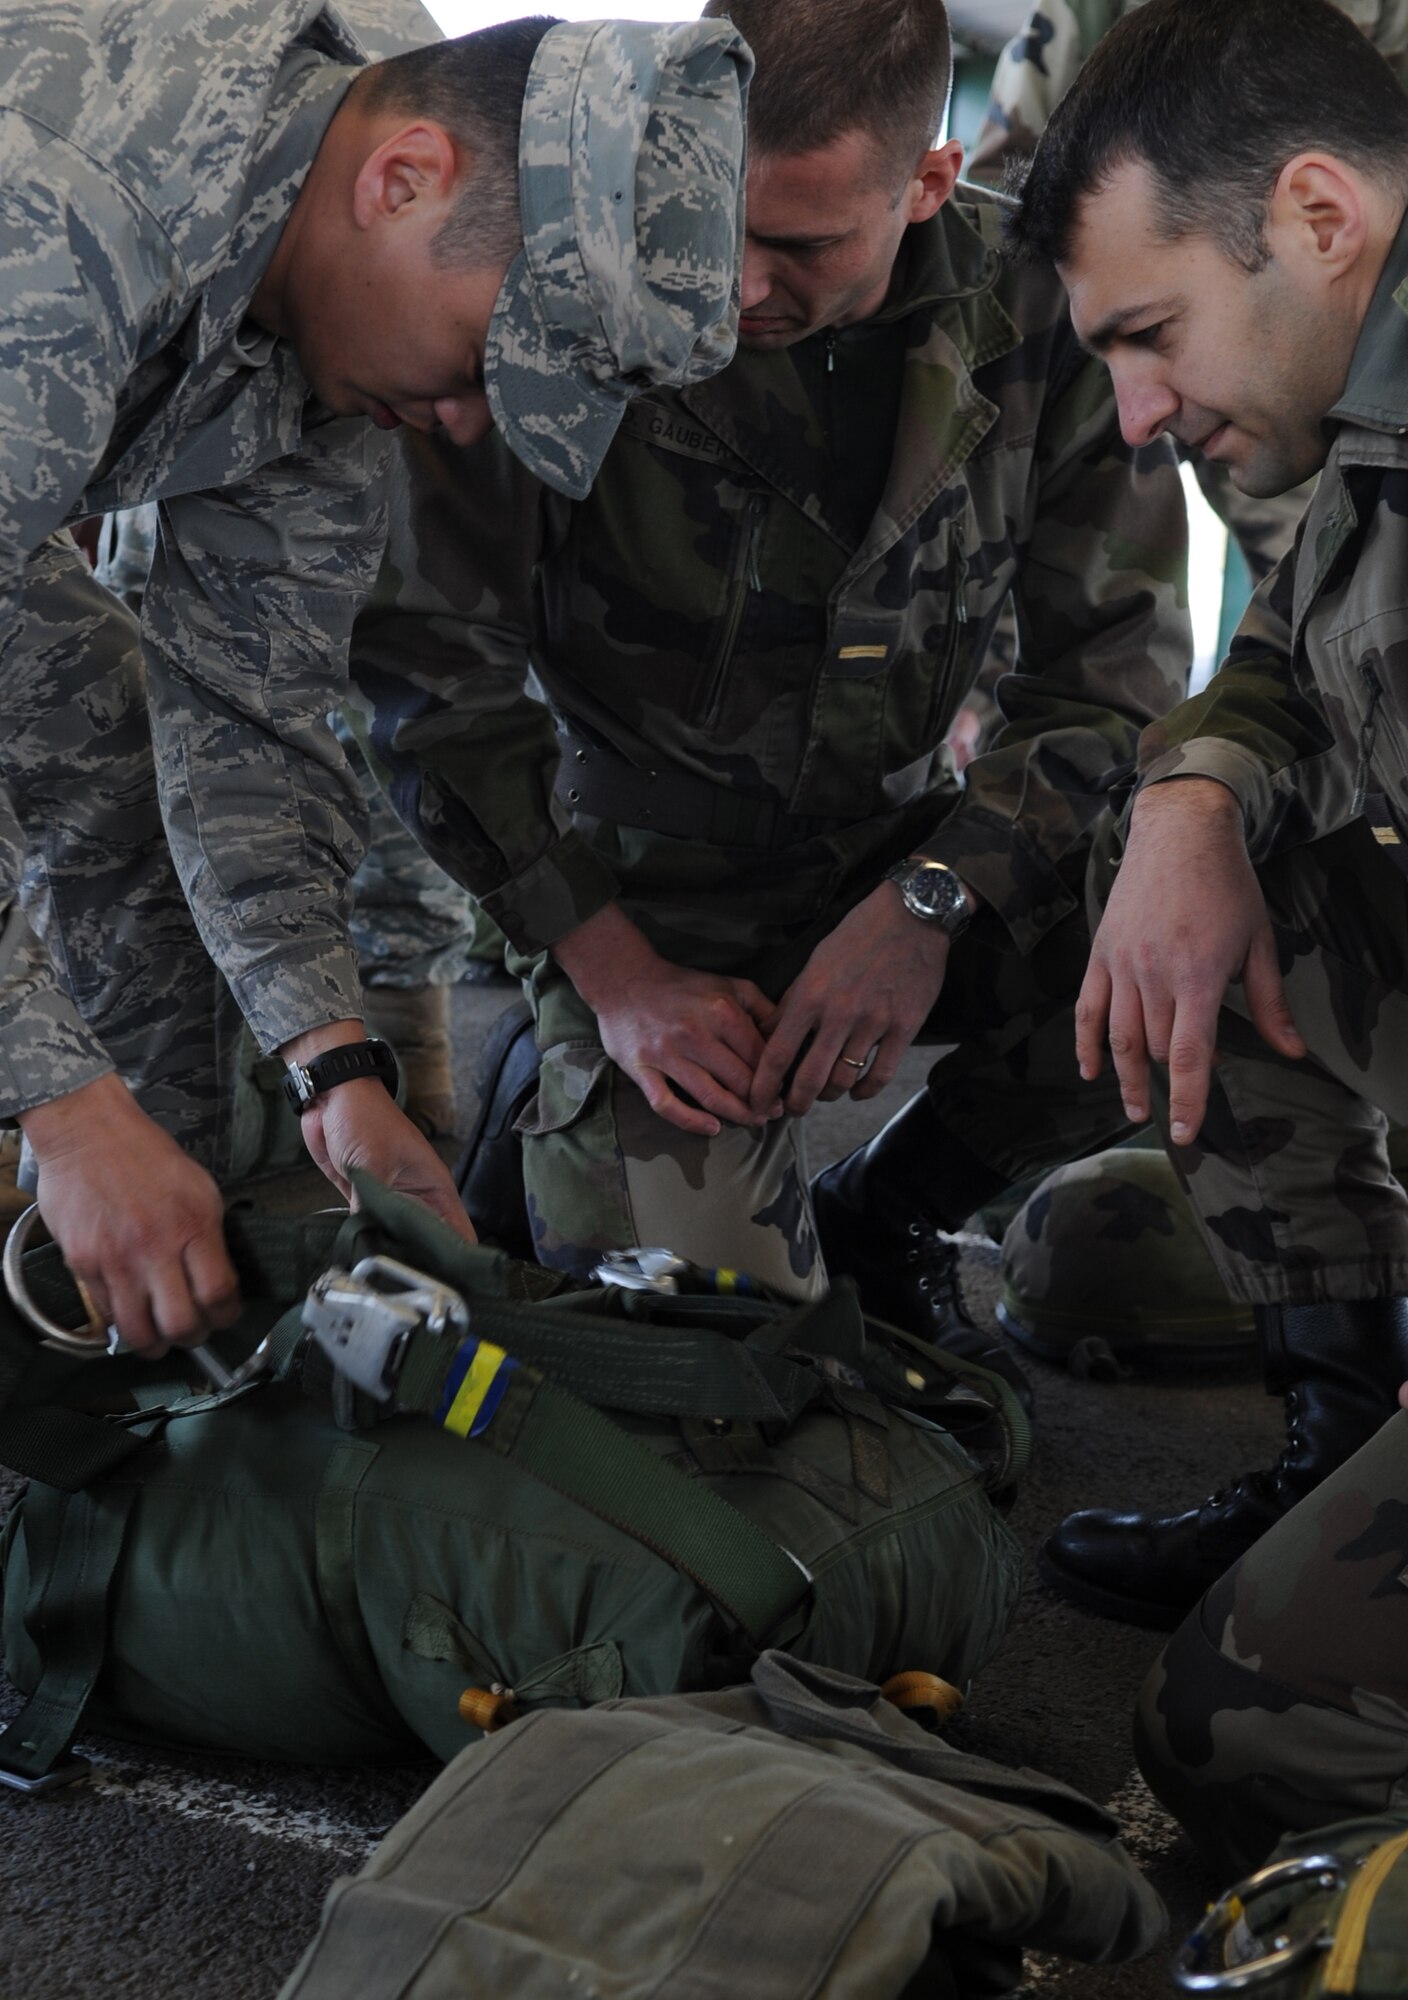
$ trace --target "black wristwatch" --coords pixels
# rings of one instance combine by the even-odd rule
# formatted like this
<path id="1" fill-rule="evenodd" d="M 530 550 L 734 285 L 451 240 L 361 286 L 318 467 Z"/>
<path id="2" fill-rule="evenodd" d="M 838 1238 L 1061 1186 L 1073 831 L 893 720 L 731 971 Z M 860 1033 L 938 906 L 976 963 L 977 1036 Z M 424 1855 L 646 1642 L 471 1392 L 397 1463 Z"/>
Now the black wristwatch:
<path id="1" fill-rule="evenodd" d="M 919 856 L 909 856 L 887 871 L 887 879 L 895 883 L 909 912 L 922 921 L 936 925 L 954 939 L 967 928 L 972 913 L 965 888 L 957 874 L 946 864 Z"/>
<path id="2" fill-rule="evenodd" d="M 289 1063 L 283 1082 L 283 1090 L 289 1102 L 301 1115 L 332 1088 L 347 1081 L 365 1077 L 378 1077 L 394 1098 L 398 1083 L 398 1067 L 392 1050 L 385 1041 L 371 1039 L 360 1042 L 336 1046 L 313 1058 L 307 1064 Z"/>

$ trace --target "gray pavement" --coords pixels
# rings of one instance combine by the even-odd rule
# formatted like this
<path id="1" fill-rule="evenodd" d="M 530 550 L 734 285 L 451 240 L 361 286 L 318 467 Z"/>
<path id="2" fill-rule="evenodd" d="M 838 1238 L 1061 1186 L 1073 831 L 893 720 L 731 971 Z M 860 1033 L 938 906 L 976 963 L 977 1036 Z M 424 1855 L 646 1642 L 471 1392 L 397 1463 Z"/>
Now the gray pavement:
<path id="1" fill-rule="evenodd" d="M 271 2000 L 316 1926 L 321 1897 L 334 1877 L 353 1868 L 429 1780 L 430 1768 L 326 1771 L 160 1752 L 96 1738 L 82 1747 L 97 1758 L 95 1780 L 48 1804 L 0 1796 L 0 2000 L 84 2000 L 96 1988 L 135 2000 Z M 1131 1846 L 1169 1902 L 1173 1938 L 1185 1933 L 1214 1886 L 1137 1778 L 1128 1742 L 1135 1691 L 1158 1648 L 1158 1636 L 1085 1616 L 1057 1600 L 1030 1575 L 1015 1630 L 955 1728 L 966 1746 L 1013 1764 L 1033 1764 L 1073 1783 L 1119 1812 Z M 1032 1362 L 1038 1397 L 1037 1453 L 1013 1522 L 1030 1551 L 1062 1514 L 1079 1505 L 1128 1502 L 1187 1503 L 1226 1477 L 1273 1456 L 1280 1439 L 1279 1411 L 1249 1378 L 1092 1384 Z M 1024 1994 L 1031 2000 L 1142 2000 L 1171 1993 L 1163 1950 L 1137 1966 L 1096 1970 L 1032 1958 Z M 823 1106 L 814 1119 L 816 1166 L 868 1136 L 918 1086 L 928 1058 L 912 1051 L 896 1084 L 871 1106 Z M 470 1109 L 469 1080 L 479 1036 L 511 995 L 499 985 L 456 989 L 455 1018 L 462 1123 Z M 969 1294 L 980 1314 L 990 1312 L 996 1284 L 996 1254 L 975 1245 L 964 1260 Z M 323 1206 L 326 1184 L 307 1172 L 263 1189 L 271 1207 Z M 15 1491 L 0 1481 L 0 1515 Z M 747 1971 L 740 1969 L 738 2000 L 747 2000 Z M 0 1716 L 15 1705 L 0 1685 Z"/>

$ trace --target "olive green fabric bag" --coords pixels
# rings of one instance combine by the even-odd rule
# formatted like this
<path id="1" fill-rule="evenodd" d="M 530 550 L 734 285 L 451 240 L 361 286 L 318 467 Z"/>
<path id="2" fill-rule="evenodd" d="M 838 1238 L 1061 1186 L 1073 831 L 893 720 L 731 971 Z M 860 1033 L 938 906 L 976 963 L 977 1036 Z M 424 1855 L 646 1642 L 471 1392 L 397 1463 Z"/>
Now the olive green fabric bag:
<path id="1" fill-rule="evenodd" d="M 219 1344 L 232 1362 L 270 1328 L 286 1374 L 215 1407 L 190 1385 L 187 1362 L 72 1361 L 0 1315 L 0 1460 L 36 1475 L 6 1534 L 3 1621 L 6 1668 L 31 1705 L 0 1741 L 0 1766 L 42 1772 L 60 1755 L 79 1722 L 151 1740 L 303 1761 L 351 1762 L 427 1750 L 448 1759 L 479 1733 L 458 1711 L 467 1688 L 474 1719 L 729 1683 L 770 1642 L 871 1678 L 920 1667 L 961 1685 L 994 1650 L 1015 1608 L 1020 1557 L 988 1491 L 1010 1491 L 1026 1451 L 1025 1421 L 1005 1385 L 898 1332 L 866 1324 L 846 1293 L 805 1307 L 756 1298 L 568 1288 L 561 1278 L 463 1243 L 424 1210 L 368 1183 L 362 1213 L 347 1219 L 231 1218 L 229 1233 L 248 1306 L 240 1327 Z M 323 1355 L 299 1349 L 299 1298 L 319 1271 L 387 1253 L 454 1286 L 468 1304 L 472 1338 L 417 1335 L 399 1378 L 416 1411 L 448 1406 L 459 1366 L 469 1384 L 487 1355 L 501 1393 L 490 1418 L 467 1438 L 425 1414 L 380 1414 L 365 1397 L 334 1417 Z M 25 1269 L 57 1318 L 66 1279 L 51 1253 L 37 1252 Z M 940 1424 L 965 1423 L 973 1457 Z"/>
<path id="2" fill-rule="evenodd" d="M 1162 1904 L 1120 1846 L 1116 1821 L 1061 1783 L 960 1752 L 918 1726 L 862 1681 L 769 1651 L 755 1663 L 750 1684 L 726 1692 L 607 1704 L 586 1715 L 538 1714 L 457 1757 L 357 1874 L 332 1887 L 317 1937 L 280 2000 L 467 2000 L 471 1995 L 560 2000 L 596 1993 L 614 2000 L 953 2000 L 1007 1993 L 1019 1983 L 1024 1943 L 1098 1963 L 1145 1953 L 1164 1932 Z"/>
<path id="3" fill-rule="evenodd" d="M 1408 1991 L 1408 1814 L 1397 1812 L 1336 1823 L 1314 1832 L 1293 1834 L 1281 1840 L 1266 1867 L 1239 1884 L 1216 1903 L 1176 1957 L 1173 1982 L 1180 1991 L 1255 1995 L 1257 2000 L 1401 2000 Z"/>

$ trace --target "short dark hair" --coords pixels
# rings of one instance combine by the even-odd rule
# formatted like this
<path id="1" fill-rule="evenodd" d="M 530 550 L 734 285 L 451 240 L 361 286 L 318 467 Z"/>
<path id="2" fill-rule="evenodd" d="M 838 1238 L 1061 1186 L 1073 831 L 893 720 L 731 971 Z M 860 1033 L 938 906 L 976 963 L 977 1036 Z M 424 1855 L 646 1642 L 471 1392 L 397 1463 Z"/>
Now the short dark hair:
<path id="1" fill-rule="evenodd" d="M 428 118 L 445 128 L 459 145 L 475 154 L 475 167 L 457 196 L 455 208 L 432 241 L 432 255 L 437 262 L 484 265 L 509 263 L 522 244 L 518 159 L 522 104 L 532 64 L 543 36 L 557 23 L 556 17 L 538 15 L 514 20 L 398 55 L 367 69 L 359 83 L 363 108 Z"/>
<path id="2" fill-rule="evenodd" d="M 728 17 L 752 47 L 757 64 L 748 100 L 748 139 L 754 153 L 784 155 L 815 151 L 847 132 L 858 130 L 879 141 L 885 173 L 903 171 L 931 146 L 943 122 L 952 78 L 952 51 L 949 24 L 942 0 L 705 0 L 704 17 Z"/>
<path id="3" fill-rule="evenodd" d="M 1250 273 L 1263 269 L 1268 257 L 1265 228 L 1268 203 L 1283 166 L 1303 150 L 1323 150 L 1408 194 L 1408 97 L 1369 40 L 1328 0 L 1149 0 L 1105 36 L 1054 113 L 1033 157 L 1009 231 L 1016 252 L 1057 262 L 1068 256 L 1081 202 L 1122 166 L 1140 161 L 1155 181 L 1163 240 L 1203 233 Z"/>

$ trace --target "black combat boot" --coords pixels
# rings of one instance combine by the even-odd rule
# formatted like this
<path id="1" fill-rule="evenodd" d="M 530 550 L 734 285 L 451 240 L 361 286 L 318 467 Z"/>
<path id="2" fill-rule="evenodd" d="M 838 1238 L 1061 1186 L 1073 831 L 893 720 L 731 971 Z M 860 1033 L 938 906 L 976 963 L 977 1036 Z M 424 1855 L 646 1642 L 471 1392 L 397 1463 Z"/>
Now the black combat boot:
<path id="1" fill-rule="evenodd" d="M 913 1098 L 871 1141 L 814 1178 L 810 1189 L 819 1243 L 830 1277 L 849 1276 L 855 1281 L 864 1311 L 1004 1376 L 1029 1412 L 1032 1404 L 1031 1384 L 1013 1355 L 973 1321 L 965 1306 L 959 1282 L 959 1246 L 941 1225 L 945 1214 L 959 1223 L 1003 1185 L 969 1155 L 959 1162 L 927 1090 Z M 946 1199 L 954 1186 L 963 1191 Z"/>
<path id="2" fill-rule="evenodd" d="M 540 1058 L 534 1034 L 532 1011 L 526 1000 L 513 1002 L 495 1021 L 484 1043 L 475 1080 L 479 1107 L 455 1176 L 461 1199 L 482 1240 L 528 1263 L 536 1260 L 524 1185 L 522 1140 L 513 1127 L 537 1089 Z"/>
<path id="3" fill-rule="evenodd" d="M 1364 1444 L 1397 1409 L 1397 1388 L 1408 1376 L 1408 1298 L 1388 1298 L 1359 1302 L 1254 1308 L 1265 1347 L 1268 1391 L 1285 1395 L 1288 1440 L 1274 1467 L 1244 1476 L 1188 1511 L 1170 1516 L 1085 1509 L 1066 1518 L 1043 1547 L 1037 1565 L 1051 1587 L 1083 1607 L 1123 1621 L 1169 1630 L 1176 1628 L 1213 1582 L 1286 1512 Z"/>

